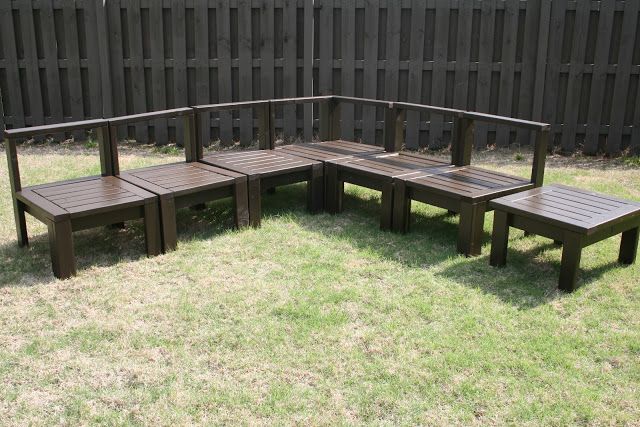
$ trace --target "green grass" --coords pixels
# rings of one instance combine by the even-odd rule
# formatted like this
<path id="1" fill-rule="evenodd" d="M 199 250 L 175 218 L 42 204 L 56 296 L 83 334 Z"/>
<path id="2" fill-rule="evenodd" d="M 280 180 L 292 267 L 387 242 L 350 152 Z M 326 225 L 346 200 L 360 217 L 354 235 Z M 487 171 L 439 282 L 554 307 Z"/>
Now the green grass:
<path id="1" fill-rule="evenodd" d="M 616 264 L 619 237 L 588 247 L 583 253 L 580 287 L 573 295 L 556 291 L 561 250 L 545 239 L 512 231 L 508 266 L 498 271 L 487 264 L 492 215 L 487 215 L 482 256 L 467 259 L 455 253 L 457 219 L 426 205 L 414 203 L 412 231 L 404 236 L 378 230 L 379 196 L 374 192 L 348 185 L 344 213 L 336 216 L 306 214 L 304 185 L 293 185 L 264 196 L 263 228 L 232 231 L 230 201 L 213 202 L 205 211 L 179 211 L 179 251 L 146 259 L 141 223 L 119 230 L 103 228 L 76 233 L 78 276 L 61 282 L 51 276 L 45 227 L 29 218 L 31 246 L 23 251 L 16 246 L 6 164 L 0 163 L 0 425 L 101 424 L 116 425 L 257 424 L 482 424 L 497 425 L 636 424 L 640 418 L 640 293 L 638 264 L 624 268 Z M 614 161 L 557 158 L 550 158 L 546 182 L 561 182 L 640 200 L 640 170 Z M 83 149 L 24 148 L 20 164 L 26 184 L 98 173 L 98 161 Z M 514 152 L 478 154 L 477 164 L 526 177 L 531 154 L 524 151 L 525 162 L 514 161 Z M 179 159 L 170 155 L 123 150 L 122 169 Z"/>

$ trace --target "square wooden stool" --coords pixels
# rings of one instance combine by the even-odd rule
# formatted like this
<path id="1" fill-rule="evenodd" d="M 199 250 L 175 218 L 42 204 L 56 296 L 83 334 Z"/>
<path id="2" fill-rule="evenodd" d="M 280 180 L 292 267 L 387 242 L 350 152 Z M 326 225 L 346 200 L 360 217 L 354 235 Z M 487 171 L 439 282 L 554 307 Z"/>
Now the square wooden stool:
<path id="1" fill-rule="evenodd" d="M 630 201 L 603 194 L 557 184 L 530 190 L 493 200 L 489 203 L 495 212 L 490 264 L 494 266 L 501 266 L 506 264 L 509 227 L 513 227 L 535 234 L 550 238 L 562 243 L 563 247 L 559 283 L 559 288 L 565 291 L 573 291 L 576 287 L 576 279 L 583 248 L 617 234 L 623 234 L 618 259 L 621 264 L 632 264 L 636 259 L 640 226 L 640 203 Z"/>
<path id="2" fill-rule="evenodd" d="M 323 168 L 321 162 L 290 155 L 280 150 L 256 150 L 246 151 L 221 152 L 205 156 L 199 162 L 246 175 L 248 180 L 249 210 L 250 224 L 255 227 L 261 226 L 261 196 L 262 190 L 304 181 L 308 183 L 308 190 L 307 205 L 310 212 L 315 213 L 321 211 L 323 206 Z"/>
<path id="3" fill-rule="evenodd" d="M 124 180 L 159 196 L 159 202 L 163 241 L 163 247 L 165 251 L 174 250 L 177 246 L 177 236 L 176 209 L 198 205 L 203 203 L 228 197 L 232 197 L 234 202 L 234 218 L 235 226 L 240 228 L 249 224 L 247 184 L 247 177 L 243 174 L 196 162 L 185 162 L 168 164 L 120 172 L 119 177 Z"/>
<path id="4" fill-rule="evenodd" d="M 25 212 L 30 214 L 47 225 L 53 271 L 56 277 L 62 280 L 76 274 L 76 268 L 72 232 L 136 219 L 144 218 L 147 254 L 151 256 L 161 253 L 161 243 L 160 220 L 156 195 L 135 186 L 116 177 L 108 176 L 98 176 L 51 183 L 23 188 L 15 194 L 18 205 L 18 214 L 23 218 Z M 20 221 L 21 244 L 27 244 L 26 222 Z"/>
<path id="5" fill-rule="evenodd" d="M 430 170 L 423 173 L 397 177 L 395 186 L 394 207 L 394 230 L 402 232 L 408 231 L 410 221 L 410 202 L 414 200 L 443 208 L 460 215 L 457 245 L 458 252 L 467 256 L 480 255 L 485 213 L 488 209 L 488 200 L 532 188 L 534 184 L 526 179 L 472 166 L 461 166 L 446 169 Z"/>
<path id="6" fill-rule="evenodd" d="M 452 167 L 448 161 L 443 160 L 413 153 L 384 153 L 379 155 L 360 156 L 328 161 L 325 163 L 326 171 L 326 177 L 327 211 L 331 213 L 341 212 L 343 207 L 344 183 L 346 182 L 372 189 L 382 192 L 380 228 L 384 230 L 390 230 L 392 226 L 393 210 L 394 186 L 395 178 L 410 176 L 434 169 Z"/>

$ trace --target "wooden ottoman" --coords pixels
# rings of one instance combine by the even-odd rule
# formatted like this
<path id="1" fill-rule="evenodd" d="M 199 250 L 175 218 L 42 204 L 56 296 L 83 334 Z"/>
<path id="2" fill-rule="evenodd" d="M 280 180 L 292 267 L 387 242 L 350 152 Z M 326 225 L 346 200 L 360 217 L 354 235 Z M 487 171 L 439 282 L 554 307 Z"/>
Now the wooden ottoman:
<path id="1" fill-rule="evenodd" d="M 255 150 L 253 151 L 244 151 L 222 152 L 205 156 L 198 161 L 209 165 L 246 175 L 248 180 L 249 212 L 250 223 L 254 227 L 259 227 L 261 220 L 261 194 L 263 190 L 304 181 L 308 182 L 308 199 L 307 204 L 310 212 L 316 213 L 322 210 L 323 200 L 323 168 L 321 162 L 289 155 L 279 150 Z"/>
<path id="2" fill-rule="evenodd" d="M 493 200 L 489 204 L 495 211 L 490 264 L 494 266 L 504 266 L 506 261 L 509 227 L 513 227 L 552 239 L 563 244 L 559 289 L 570 292 L 575 289 L 577 273 L 583 248 L 617 234 L 622 234 L 619 256 L 619 263 L 632 264 L 636 259 L 640 226 L 640 203 L 562 185 L 551 185 L 529 190 Z"/>

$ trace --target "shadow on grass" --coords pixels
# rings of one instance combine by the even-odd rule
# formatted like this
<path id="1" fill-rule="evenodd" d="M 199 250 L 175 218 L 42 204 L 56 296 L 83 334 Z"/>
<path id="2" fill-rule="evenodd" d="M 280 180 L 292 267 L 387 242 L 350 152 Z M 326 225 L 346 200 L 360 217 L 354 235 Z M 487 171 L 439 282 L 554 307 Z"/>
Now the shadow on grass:
<path id="1" fill-rule="evenodd" d="M 111 266 L 121 262 L 137 261 L 146 257 L 145 236 L 142 220 L 128 221 L 124 229 L 105 227 L 99 227 L 73 233 L 77 269 L 79 273 L 90 268 Z M 0 245 L 0 257 L 3 261 L 3 269 L 0 273 L 0 288 L 11 286 L 27 286 L 52 282 L 56 280 L 52 273 L 48 237 L 46 233 L 33 235 L 30 231 L 30 245 L 25 248 L 19 248 L 15 239 Z M 183 242 L 195 239 L 209 239 L 225 232 L 233 227 L 233 211 L 230 198 L 209 204 L 206 209 L 198 211 L 183 209 L 178 210 L 178 245 Z"/>
<path id="2" fill-rule="evenodd" d="M 539 259 L 538 255 L 550 250 L 560 250 L 550 239 L 547 243 L 533 245 L 531 249 L 524 251 L 513 249 L 510 245 L 508 264 L 503 268 L 496 268 L 489 265 L 490 233 L 486 228 L 483 237 L 483 255 L 476 257 L 467 258 L 457 253 L 456 246 L 458 227 L 458 217 L 448 215 L 444 210 L 429 208 L 426 213 L 422 210 L 412 212 L 411 232 L 403 235 L 379 230 L 380 206 L 379 198 L 366 192 L 363 198 L 358 190 L 355 195 L 350 191 L 345 194 L 343 213 L 335 216 L 324 215 L 320 217 L 309 216 L 300 211 L 300 215 L 294 216 L 299 225 L 310 231 L 346 241 L 353 246 L 376 254 L 384 259 L 400 263 L 410 268 L 434 268 L 435 274 L 446 278 L 455 283 L 493 295 L 521 309 L 532 308 L 563 297 L 565 293 L 557 289 L 560 265 L 560 257 L 550 262 Z M 293 203 L 304 203 L 304 189 L 291 186 L 278 189 L 277 195 L 265 198 L 263 209 L 265 217 L 289 210 Z M 619 264 L 612 262 L 589 269 L 581 269 L 577 286 L 584 286 L 599 279 L 603 274 Z M 535 237 L 523 237 L 520 233 L 521 239 L 530 239 Z"/>

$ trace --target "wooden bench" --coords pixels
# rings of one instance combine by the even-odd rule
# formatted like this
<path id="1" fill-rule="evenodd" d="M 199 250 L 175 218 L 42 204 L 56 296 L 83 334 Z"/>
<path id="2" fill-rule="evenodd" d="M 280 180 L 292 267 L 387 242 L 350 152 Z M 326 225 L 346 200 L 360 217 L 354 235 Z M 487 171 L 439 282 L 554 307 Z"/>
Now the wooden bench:
<path id="1" fill-rule="evenodd" d="M 346 182 L 376 190 L 381 192 L 381 211 L 380 228 L 387 231 L 392 228 L 394 188 L 395 180 L 400 177 L 421 174 L 425 171 L 452 167 L 448 161 L 412 153 L 383 153 L 385 154 L 372 155 L 325 161 L 326 179 L 326 197 L 327 203 L 326 210 L 330 213 L 342 213 L 343 205 L 344 183 Z"/>
<path id="2" fill-rule="evenodd" d="M 147 254 L 151 256 L 159 254 L 161 249 L 160 221 L 156 195 L 109 175 L 113 174 L 109 144 L 109 130 L 107 120 L 92 120 L 87 121 L 9 130 L 5 131 L 10 180 L 19 246 L 28 245 L 28 237 L 25 214 L 26 212 L 47 225 L 53 273 L 58 278 L 64 279 L 76 274 L 76 269 L 72 232 L 137 219 L 144 218 Z M 41 135 L 77 131 L 87 129 L 97 129 L 102 176 L 89 177 L 26 187 L 22 187 L 21 183 L 16 145 L 16 140 Z"/>
<path id="3" fill-rule="evenodd" d="M 420 174 L 397 176 L 394 182 L 393 225 L 394 231 L 405 232 L 409 230 L 411 199 L 446 209 L 450 212 L 460 214 L 457 244 L 458 252 L 468 256 L 480 254 L 485 213 L 490 210 L 488 203 L 491 199 L 541 186 L 543 181 L 549 129 L 547 124 L 477 113 L 459 112 L 455 118 L 452 145 L 452 168 L 424 171 Z M 531 177 L 527 179 L 471 166 L 471 155 L 473 144 L 473 127 L 475 121 L 484 121 L 537 131 Z M 394 103 L 394 108 L 416 108 L 409 104 Z"/>
<path id="4" fill-rule="evenodd" d="M 273 111 L 270 101 L 252 101 L 240 103 L 196 106 L 196 129 L 200 129 L 200 119 L 202 114 L 225 111 L 242 108 L 254 108 L 258 110 L 260 150 L 227 151 L 204 155 L 201 137 L 196 137 L 196 156 L 199 162 L 247 176 L 248 184 L 249 214 L 250 222 L 253 227 L 259 227 L 261 222 L 261 200 L 262 192 L 280 186 L 306 181 L 308 190 L 307 201 L 308 210 L 312 213 L 316 213 L 322 210 L 324 189 L 322 163 L 317 161 L 291 155 L 281 150 L 272 149 L 275 138 L 273 134 Z"/>
<path id="5" fill-rule="evenodd" d="M 120 117 L 109 120 L 111 140 L 110 148 L 113 158 L 114 174 L 126 181 L 157 195 L 161 219 L 163 246 L 164 251 L 176 250 L 177 241 L 176 209 L 194 206 L 232 196 L 234 207 L 234 225 L 239 228 L 249 224 L 247 185 L 247 179 L 245 175 L 196 162 L 194 154 L 196 141 L 194 111 L 190 108 L 177 109 Z M 139 122 L 174 117 L 184 119 L 184 141 L 186 162 L 174 163 L 123 171 L 119 170 L 117 142 L 117 127 Z"/>
<path id="6" fill-rule="evenodd" d="M 535 234 L 550 238 L 563 245 L 559 284 L 559 288 L 570 292 L 576 288 L 576 279 L 583 248 L 617 234 L 622 234 L 618 260 L 624 264 L 632 264 L 636 257 L 640 232 L 640 203 L 621 199 L 607 195 L 556 184 L 530 190 L 491 201 L 490 206 L 495 210 L 490 263 L 494 266 L 502 266 L 506 263 L 509 228 L 513 227 Z"/>

